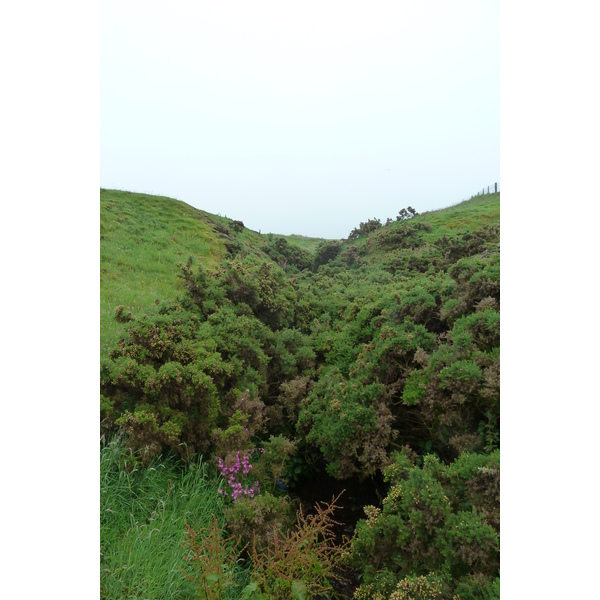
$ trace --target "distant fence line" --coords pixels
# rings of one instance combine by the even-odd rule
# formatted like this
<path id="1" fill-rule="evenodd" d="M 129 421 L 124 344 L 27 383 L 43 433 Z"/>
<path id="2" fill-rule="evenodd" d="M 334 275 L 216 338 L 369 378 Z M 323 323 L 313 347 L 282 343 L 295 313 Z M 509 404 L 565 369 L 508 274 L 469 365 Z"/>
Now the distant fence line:
<path id="1" fill-rule="evenodd" d="M 487 192 L 485 187 L 480 191 L 472 196 L 473 197 L 479 196 L 487 194 L 494 193 L 498 192 L 500 189 L 499 183 L 495 183 L 487 186 Z"/>

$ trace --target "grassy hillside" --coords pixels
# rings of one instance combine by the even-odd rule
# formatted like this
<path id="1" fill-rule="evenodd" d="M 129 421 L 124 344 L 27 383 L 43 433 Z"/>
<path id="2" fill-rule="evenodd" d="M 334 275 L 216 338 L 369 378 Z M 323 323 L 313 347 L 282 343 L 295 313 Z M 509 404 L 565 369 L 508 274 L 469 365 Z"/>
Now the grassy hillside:
<path id="1" fill-rule="evenodd" d="M 136 314 L 151 311 L 156 300 L 161 301 L 173 297 L 178 290 L 176 263 L 187 260 L 188 256 L 193 255 L 206 266 L 217 266 L 225 254 L 224 246 L 213 230 L 213 223 L 209 215 L 180 202 L 168 198 L 110 190 L 100 190 L 101 222 L 101 356 L 106 356 L 109 349 L 124 332 L 124 327 L 112 318 L 115 306 L 122 305 Z"/>
<path id="2" fill-rule="evenodd" d="M 353 240 L 350 244 L 359 246 L 368 245 L 368 239 L 379 251 L 371 253 L 374 261 L 382 260 L 384 254 L 399 248 L 403 244 L 378 244 L 381 239 L 392 232 L 414 227 L 420 224 L 426 224 L 426 228 L 417 236 L 418 244 L 409 244 L 406 249 L 413 249 L 418 245 L 421 249 L 432 246 L 444 238 L 450 239 L 467 234 L 472 234 L 484 228 L 493 226 L 498 227 L 500 222 L 500 193 L 476 197 L 447 208 L 423 213 L 405 221 L 394 221 L 388 225 L 383 226 L 372 234 L 359 236 L 357 240 Z"/>
<path id="3" fill-rule="evenodd" d="M 500 219 L 500 192 L 475 197 L 450 207 L 440 210 L 428 212 L 416 217 L 416 219 L 423 219 L 430 223 L 440 237 L 458 231 L 475 230 L 485 225 L 499 225 Z"/>
<path id="4" fill-rule="evenodd" d="M 126 327 L 113 318 L 115 307 L 121 305 L 134 314 L 151 313 L 159 302 L 170 299 L 180 294 L 183 288 L 179 279 L 177 265 L 192 256 L 195 263 L 209 270 L 218 267 L 225 257 L 242 249 L 266 257 L 262 251 L 263 242 L 269 238 L 246 228 L 238 232 L 231 227 L 233 221 L 192 207 L 183 202 L 169 198 L 114 190 L 101 189 L 100 196 L 101 224 L 100 236 L 101 244 L 101 357 L 106 357 L 109 350 L 125 332 Z M 284 239 L 311 252 L 323 240 L 298 236 L 270 236 Z"/>

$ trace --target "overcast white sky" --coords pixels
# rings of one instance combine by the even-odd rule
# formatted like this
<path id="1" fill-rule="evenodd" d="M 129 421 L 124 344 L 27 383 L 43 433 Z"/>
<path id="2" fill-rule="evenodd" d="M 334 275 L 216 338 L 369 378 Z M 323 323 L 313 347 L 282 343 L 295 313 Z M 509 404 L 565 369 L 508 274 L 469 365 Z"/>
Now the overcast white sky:
<path id="1" fill-rule="evenodd" d="M 385 220 L 409 204 L 420 212 L 451 205 L 500 180 L 500 81 L 499 0 L 341 2 L 227 1 L 129 2 L 101 1 L 101 60 L 100 99 L 101 186 L 173 197 L 210 212 L 242 220 L 250 228 L 265 232 L 343 238 L 360 222 L 375 217 Z"/>

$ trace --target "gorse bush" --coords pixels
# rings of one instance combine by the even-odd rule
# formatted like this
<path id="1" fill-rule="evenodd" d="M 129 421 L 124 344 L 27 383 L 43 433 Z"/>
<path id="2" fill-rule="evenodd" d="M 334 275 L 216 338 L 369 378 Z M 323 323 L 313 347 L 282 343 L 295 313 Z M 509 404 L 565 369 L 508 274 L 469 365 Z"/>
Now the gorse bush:
<path id="1" fill-rule="evenodd" d="M 459 585 L 464 590 L 470 589 L 476 581 L 489 587 L 499 573 L 499 455 L 497 451 L 489 455 L 462 454 L 456 461 L 446 465 L 433 455 L 426 455 L 422 468 L 412 463 L 416 457 L 408 451 L 394 454 L 394 461 L 385 471 L 385 478 L 390 486 L 381 508 L 365 507 L 367 519 L 359 522 L 352 544 L 354 564 L 363 572 L 365 588 L 362 595 L 379 593 L 386 597 L 404 597 L 398 589 L 396 596 L 390 595 L 407 573 L 425 573 L 449 584 L 448 593 Z M 406 592 L 408 583 L 400 586 Z M 453 597 L 441 594 L 437 597 Z"/>
<path id="2" fill-rule="evenodd" d="M 237 399 L 245 390 L 266 395 L 274 382 L 281 382 L 313 363 L 313 356 L 301 332 L 290 329 L 276 330 L 283 323 L 293 325 L 293 313 L 289 318 L 287 309 L 296 295 L 293 286 L 286 286 L 274 276 L 270 264 L 242 263 L 238 260 L 230 263 L 227 269 L 214 279 L 213 287 L 207 286 L 205 274 L 196 275 L 188 264 L 183 267 L 188 297 L 162 306 L 154 316 L 130 317 L 128 333 L 101 366 L 102 414 L 104 427 L 119 426 L 130 434 L 132 449 L 147 448 L 149 458 L 167 447 L 184 458 L 209 450 L 212 432 L 224 421 Z"/>
<path id="3" fill-rule="evenodd" d="M 377 218 L 372 218 L 374 219 L 369 219 L 365 222 L 361 222 L 360 225 L 352 230 L 348 237 L 348 240 L 353 240 L 357 238 L 362 235 L 367 235 L 377 230 L 382 227 L 381 221 Z"/>
<path id="4" fill-rule="evenodd" d="M 444 342 L 433 353 L 422 358 L 423 366 L 410 372 L 403 391 L 403 402 L 408 405 L 417 405 L 424 421 L 433 432 L 437 450 L 442 452 L 486 449 L 491 451 L 499 445 L 499 314 L 492 308 L 460 318 L 444 338 Z"/>
<path id="5" fill-rule="evenodd" d="M 327 472 L 339 478 L 346 478 L 356 474 L 364 476 L 373 474 L 387 464 L 388 459 L 386 450 L 393 435 L 391 424 L 394 418 L 385 401 L 385 390 L 383 385 L 374 382 L 365 386 L 359 381 L 346 380 L 337 370 L 331 370 L 319 380 L 304 403 L 298 419 L 298 429 L 300 433 L 305 432 L 306 441 L 319 447 L 327 463 Z"/>
<path id="6" fill-rule="evenodd" d="M 294 525 L 295 510 L 291 500 L 285 495 L 273 494 L 268 491 L 262 491 L 253 497 L 246 495 L 242 496 L 225 508 L 225 514 L 229 531 L 247 545 L 252 545 L 261 550 L 265 550 L 273 542 L 276 537 L 285 533 Z"/>

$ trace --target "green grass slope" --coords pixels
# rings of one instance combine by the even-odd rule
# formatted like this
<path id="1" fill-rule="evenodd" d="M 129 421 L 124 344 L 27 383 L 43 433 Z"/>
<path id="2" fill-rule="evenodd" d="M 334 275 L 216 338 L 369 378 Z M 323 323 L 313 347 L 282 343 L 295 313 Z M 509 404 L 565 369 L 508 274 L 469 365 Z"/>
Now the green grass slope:
<path id="1" fill-rule="evenodd" d="M 121 305 L 137 314 L 153 310 L 154 302 L 172 298 L 180 289 L 177 274 L 176 264 L 192 256 L 206 267 L 213 267 L 220 263 L 226 253 L 225 245 L 214 231 L 214 222 L 209 215 L 182 202 L 163 197 L 103 189 L 100 194 L 101 286 L 101 356 L 106 356 L 110 347 L 124 334 L 125 325 L 115 322 L 113 315 L 116 306 Z"/>
<path id="2" fill-rule="evenodd" d="M 382 224 L 378 229 L 344 241 L 335 255 L 328 263 L 340 267 L 379 266 L 393 274 L 400 271 L 408 275 L 412 272 L 425 272 L 432 266 L 444 268 L 443 263 L 464 257 L 485 252 L 489 255 L 499 254 L 500 194 L 495 193 L 473 198 L 444 209 L 426 212 L 408 219 Z"/>
<path id="3" fill-rule="evenodd" d="M 283 239 L 291 246 L 310 254 L 323 240 L 301 236 L 284 236 L 262 235 L 247 228 L 236 228 L 233 220 L 196 209 L 183 202 L 165 197 L 114 190 L 100 189 L 100 236 L 101 258 L 100 273 L 101 303 L 101 358 L 107 357 L 109 349 L 125 334 L 126 325 L 117 322 L 113 317 L 115 307 L 123 305 L 126 311 L 137 315 L 153 311 L 156 304 L 175 297 L 182 291 L 177 265 L 192 256 L 195 263 L 208 270 L 218 267 L 226 257 L 242 252 L 255 254 L 267 258 L 263 251 L 269 240 Z"/>
<path id="4" fill-rule="evenodd" d="M 500 219 L 500 192 L 475 197 L 444 209 L 424 213 L 414 218 L 429 223 L 435 232 L 434 237 L 440 238 L 444 235 L 449 235 L 456 232 L 462 232 L 475 230 L 487 225 L 499 225 Z"/>
<path id="5" fill-rule="evenodd" d="M 410 219 L 402 221 L 394 221 L 371 234 L 361 236 L 353 243 L 357 245 L 364 244 L 369 237 L 375 239 L 386 231 L 392 231 L 420 224 L 427 224 L 428 229 L 420 238 L 422 245 L 433 244 L 444 237 L 451 238 L 462 234 L 474 232 L 487 226 L 499 226 L 500 220 L 500 193 L 493 193 L 482 196 L 478 196 L 446 208 L 422 213 Z"/>

